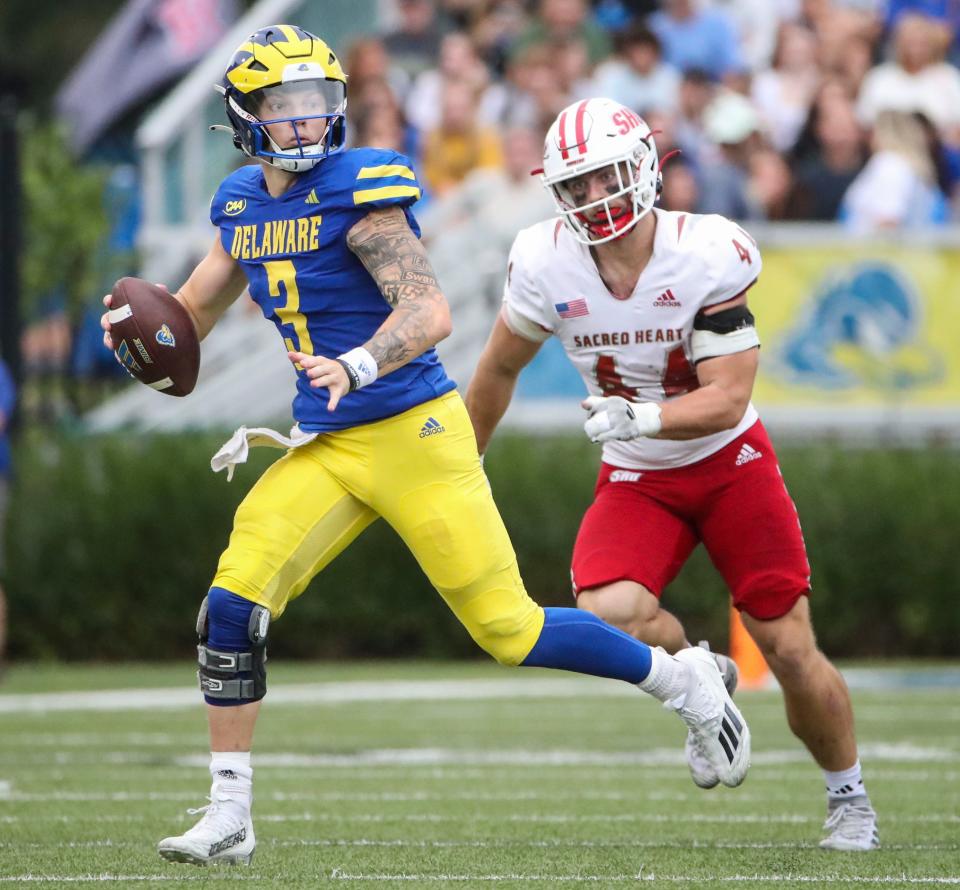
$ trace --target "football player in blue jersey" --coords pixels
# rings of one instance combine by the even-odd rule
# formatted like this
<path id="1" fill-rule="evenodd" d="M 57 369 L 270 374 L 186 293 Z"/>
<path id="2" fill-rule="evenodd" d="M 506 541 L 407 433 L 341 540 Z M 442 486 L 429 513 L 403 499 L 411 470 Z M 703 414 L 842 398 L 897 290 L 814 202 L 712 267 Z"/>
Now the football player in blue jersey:
<path id="1" fill-rule="evenodd" d="M 740 784 L 749 766 L 749 730 L 725 689 L 714 659 L 701 648 L 670 655 L 646 646 L 583 610 L 539 607 L 524 590 L 512 547 L 483 472 L 470 419 L 432 347 L 451 332 L 450 316 L 410 209 L 421 193 L 411 162 L 396 152 L 366 148 L 343 150 L 346 78 L 335 55 L 322 40 L 294 26 L 278 25 L 257 32 L 236 49 L 221 86 L 236 147 L 259 162 L 228 175 L 213 199 L 210 217 L 219 230 L 213 245 L 175 297 L 188 309 L 202 339 L 245 288 L 278 329 L 296 371 L 295 434 L 258 433 L 291 446 L 258 480 L 237 510 L 233 531 L 197 620 L 200 683 L 207 705 L 212 755 L 210 803 L 199 822 L 184 834 L 160 841 L 159 853 L 168 860 L 201 864 L 217 861 L 248 863 L 255 849 L 250 752 L 254 725 L 266 690 L 265 651 L 268 629 L 312 578 L 379 516 L 396 528 L 435 587 L 477 643 L 502 664 L 558 668 L 631 682 L 679 714 L 698 749 L 728 786 Z M 241 429 L 218 456 L 229 467 L 245 458 L 251 431 Z M 106 346 L 112 348 L 109 310 L 103 318 Z"/>

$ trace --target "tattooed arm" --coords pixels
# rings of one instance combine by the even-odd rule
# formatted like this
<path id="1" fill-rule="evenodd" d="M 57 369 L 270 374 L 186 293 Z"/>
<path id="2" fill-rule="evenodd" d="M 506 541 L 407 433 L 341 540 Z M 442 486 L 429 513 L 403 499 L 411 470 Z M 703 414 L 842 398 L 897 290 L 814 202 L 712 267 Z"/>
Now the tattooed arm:
<path id="1" fill-rule="evenodd" d="M 425 249 L 411 229 L 402 208 L 390 208 L 373 211 L 354 225 L 347 234 L 347 245 L 364 265 L 393 311 L 369 341 L 363 345 L 376 360 L 382 375 L 402 366 L 450 334 L 451 323 L 448 305 L 440 289 Z"/>
<path id="2" fill-rule="evenodd" d="M 360 260 L 393 310 L 380 327 L 362 347 L 377 364 L 377 376 L 382 376 L 404 365 L 449 335 L 452 329 L 448 304 L 440 289 L 425 249 L 412 230 L 402 209 L 394 207 L 372 211 L 356 223 L 347 234 L 347 246 Z M 357 371 L 338 361 L 291 352 L 290 360 L 307 370 L 313 387 L 329 387 L 331 396 L 328 408 L 333 411 L 342 395 L 368 382 L 350 378 Z"/>

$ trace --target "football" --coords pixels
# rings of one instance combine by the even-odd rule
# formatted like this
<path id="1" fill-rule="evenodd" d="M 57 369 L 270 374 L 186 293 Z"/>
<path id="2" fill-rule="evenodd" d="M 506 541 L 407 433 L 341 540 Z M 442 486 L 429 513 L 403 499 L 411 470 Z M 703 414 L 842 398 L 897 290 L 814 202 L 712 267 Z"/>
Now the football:
<path id="1" fill-rule="evenodd" d="M 199 342 L 194 325 L 186 309 L 165 289 L 135 277 L 124 277 L 117 281 L 112 291 L 112 304 L 108 315 L 116 357 L 134 378 L 160 392 L 174 396 L 185 396 L 193 390 L 197 380 L 200 362 Z"/>

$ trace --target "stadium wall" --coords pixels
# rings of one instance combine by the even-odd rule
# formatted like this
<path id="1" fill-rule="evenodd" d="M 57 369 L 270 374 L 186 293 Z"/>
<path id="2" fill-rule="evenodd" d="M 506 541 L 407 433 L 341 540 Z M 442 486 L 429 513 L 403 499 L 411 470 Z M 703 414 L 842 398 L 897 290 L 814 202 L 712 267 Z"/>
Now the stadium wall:
<path id="1" fill-rule="evenodd" d="M 52 438 L 20 443 L 9 530 L 7 588 L 10 600 L 10 654 L 13 659 L 150 660 L 192 656 L 195 613 L 228 535 L 234 508 L 276 452 L 257 448 L 231 484 L 209 471 L 209 458 L 220 442 L 219 434 L 150 436 L 122 435 Z M 954 604 L 958 569 L 956 529 L 960 527 L 960 452 L 949 448 L 861 449 L 822 444 L 781 448 L 782 469 L 798 506 L 813 566 L 813 606 L 821 644 L 829 654 L 849 656 L 960 656 L 960 612 Z M 391 656 L 479 657 L 474 646 L 431 589 L 396 535 L 383 523 L 376 523 L 297 600 L 272 634 L 271 655 L 298 658 L 341 658 Z M 569 604 L 569 555 L 580 517 L 590 499 L 598 458 L 595 448 L 579 437 L 509 434 L 495 440 L 486 463 L 493 490 L 512 535 L 529 591 L 541 604 Z M 726 638 L 728 595 L 701 548 L 665 597 L 666 604 L 684 619 L 693 639 L 706 637 L 722 649 Z"/>

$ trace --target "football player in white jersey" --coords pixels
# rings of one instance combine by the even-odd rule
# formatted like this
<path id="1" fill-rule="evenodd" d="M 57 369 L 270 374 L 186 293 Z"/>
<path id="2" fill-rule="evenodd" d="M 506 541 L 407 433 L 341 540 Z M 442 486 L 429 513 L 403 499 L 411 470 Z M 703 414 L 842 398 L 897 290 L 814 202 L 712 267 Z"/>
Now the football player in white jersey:
<path id="1" fill-rule="evenodd" d="M 783 689 L 789 725 L 825 772 L 829 813 L 821 846 L 835 850 L 868 850 L 878 847 L 877 821 L 862 780 L 849 693 L 841 676 L 816 645 L 809 612 L 809 567 L 796 510 L 783 482 L 772 445 L 750 400 L 758 362 L 759 340 L 746 295 L 762 270 L 758 246 L 743 229 L 723 217 L 664 211 L 654 207 L 662 183 L 654 133 L 636 113 L 612 100 L 599 98 L 576 102 L 561 112 L 547 134 L 541 180 L 555 200 L 559 217 L 520 231 L 510 253 L 503 306 L 468 390 L 467 403 L 482 454 L 509 403 L 520 371 L 550 336 L 558 337 L 587 386 L 585 432 L 603 449 L 594 502 L 583 518 L 574 549 L 572 573 L 578 605 L 644 641 L 674 652 L 690 645 L 678 619 L 660 607 L 659 597 L 700 541 L 730 588 L 733 601 Z M 691 738 L 686 755 L 695 783 L 707 789 L 718 782 Z"/>

